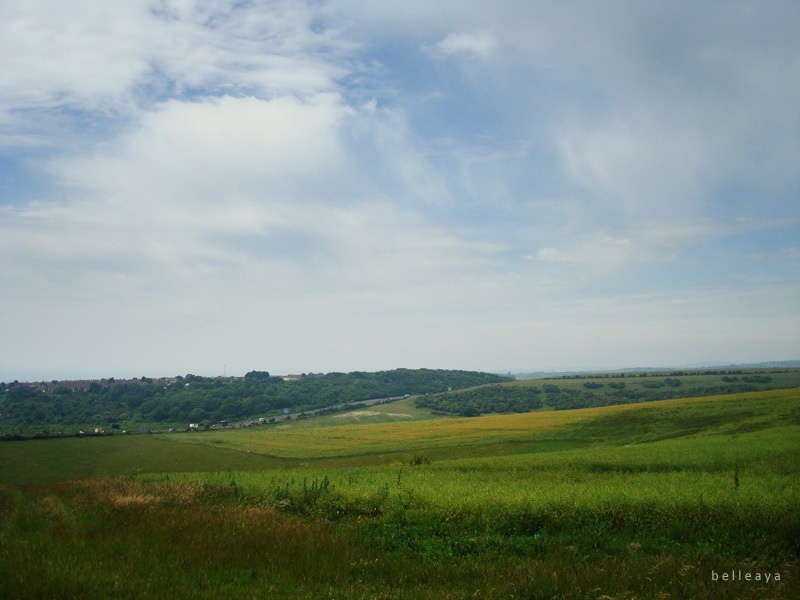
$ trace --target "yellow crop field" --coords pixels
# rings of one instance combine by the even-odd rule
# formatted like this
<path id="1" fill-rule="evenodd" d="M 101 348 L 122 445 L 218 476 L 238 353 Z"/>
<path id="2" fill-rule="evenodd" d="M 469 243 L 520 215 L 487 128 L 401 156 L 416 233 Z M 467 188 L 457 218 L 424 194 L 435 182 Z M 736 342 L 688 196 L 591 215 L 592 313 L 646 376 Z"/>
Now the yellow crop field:
<path id="1" fill-rule="evenodd" d="M 645 404 L 622 405 L 565 411 L 547 411 L 519 414 L 490 415 L 478 418 L 451 418 L 313 427 L 304 422 L 282 424 L 269 427 L 172 435 L 162 438 L 181 443 L 194 443 L 284 458 L 314 460 L 340 458 L 371 457 L 374 462 L 384 462 L 396 453 L 423 452 L 443 452 L 449 449 L 457 449 L 459 454 L 493 454 L 492 450 L 480 450 L 489 446 L 540 442 L 553 439 L 549 434 L 567 426 L 574 426 L 599 419 L 615 419 L 624 426 L 628 414 L 655 421 L 667 418 L 680 410 L 688 419 L 707 418 L 720 410 L 735 413 L 747 410 L 749 422 L 759 422 L 759 409 L 770 419 L 779 419 L 775 412 L 776 404 L 797 401 L 800 395 L 796 389 L 698 398 L 669 400 Z M 784 407 L 779 415 L 790 414 L 791 408 Z M 649 426 L 645 423 L 641 425 L 643 431 Z"/>
<path id="2" fill-rule="evenodd" d="M 264 429 L 234 430 L 168 436 L 173 441 L 204 444 L 289 458 L 326 458 L 400 451 L 409 451 L 458 446 L 527 440 L 536 435 L 566 425 L 593 418 L 597 409 L 574 411 L 553 411 L 537 413 L 486 416 L 479 419 L 469 418 L 451 418 L 404 422 L 353 424 L 318 427 L 310 427 L 286 424 Z M 609 407 L 609 411 L 619 410 L 625 407 Z"/>

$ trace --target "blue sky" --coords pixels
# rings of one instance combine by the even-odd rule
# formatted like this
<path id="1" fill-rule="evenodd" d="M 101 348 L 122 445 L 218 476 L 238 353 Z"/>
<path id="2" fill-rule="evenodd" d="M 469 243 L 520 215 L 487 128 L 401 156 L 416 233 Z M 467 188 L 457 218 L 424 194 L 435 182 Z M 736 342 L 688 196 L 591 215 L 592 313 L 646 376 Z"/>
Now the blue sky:
<path id="1" fill-rule="evenodd" d="M 662 2 L 271 1 L 3 2 L 0 11 L 0 380 L 186 374 L 242 374 L 255 368 L 277 373 L 428 367 L 512 371 L 596 369 L 800 359 L 800 7 L 794 2 Z"/>

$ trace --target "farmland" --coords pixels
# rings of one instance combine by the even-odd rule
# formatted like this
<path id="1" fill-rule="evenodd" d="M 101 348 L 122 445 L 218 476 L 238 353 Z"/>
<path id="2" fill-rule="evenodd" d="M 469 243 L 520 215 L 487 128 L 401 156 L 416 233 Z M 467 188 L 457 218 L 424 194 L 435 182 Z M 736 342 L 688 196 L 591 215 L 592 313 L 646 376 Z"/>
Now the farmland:
<path id="1" fill-rule="evenodd" d="M 438 418 L 409 399 L 354 413 L 297 420 L 270 427 L 161 435 L 35 440 L 1 444 L 0 482 L 0 595 L 16 597 L 125 597 L 492 598 L 632 598 L 636 597 L 797 598 L 800 539 L 800 389 L 786 389 L 583 409 L 490 415 L 474 418 Z"/>

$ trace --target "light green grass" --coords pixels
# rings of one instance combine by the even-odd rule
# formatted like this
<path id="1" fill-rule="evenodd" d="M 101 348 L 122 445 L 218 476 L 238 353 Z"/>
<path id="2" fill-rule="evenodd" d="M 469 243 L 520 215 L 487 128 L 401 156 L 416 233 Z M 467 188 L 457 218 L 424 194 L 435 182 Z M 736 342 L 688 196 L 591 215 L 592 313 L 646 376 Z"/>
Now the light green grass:
<path id="1" fill-rule="evenodd" d="M 546 513 L 563 512 L 563 519 L 575 519 L 575 510 L 616 509 L 635 521 L 637 511 L 666 514 L 707 505 L 715 511 L 750 514 L 748 518 L 770 520 L 769 515 L 783 515 L 800 501 L 800 426 L 786 423 L 731 435 L 732 422 L 710 417 L 724 415 L 723 404 L 711 402 L 691 404 L 694 409 L 704 408 L 708 421 L 716 423 L 701 432 L 638 443 L 631 438 L 614 437 L 613 441 L 589 441 L 581 437 L 573 438 L 573 447 L 561 448 L 521 443 L 503 455 L 451 459 L 437 454 L 437 448 L 429 447 L 430 464 L 413 467 L 408 464 L 415 452 L 382 454 L 384 464 L 371 466 L 332 467 L 333 460 L 278 471 L 239 473 L 196 473 L 157 477 L 174 481 L 235 482 L 250 496 L 268 496 L 285 487 L 300 494 L 302 486 L 328 479 L 340 502 L 381 499 L 389 511 L 408 502 L 426 510 L 476 513 L 530 509 Z M 575 421 L 572 426 L 540 434 L 553 437 L 579 434 L 604 418 L 591 421 Z M 673 417 L 660 419 L 661 432 L 668 435 L 670 423 L 679 433 L 683 424 L 679 411 L 665 406 L 662 411 Z M 336 502 L 319 508 L 328 517 L 336 516 L 325 511 L 336 510 Z M 472 444 L 473 449 L 488 452 L 497 446 Z M 775 407 L 778 415 L 792 404 L 788 402 Z M 748 423 L 748 417 L 740 416 L 741 423 Z M 752 422 L 765 417 L 759 414 Z"/>
<path id="2" fill-rule="evenodd" d="M 440 415 L 434 415 L 432 411 L 428 409 L 415 407 L 413 397 L 390 402 L 385 404 L 377 404 L 330 414 L 299 418 L 282 424 L 290 424 L 297 427 L 311 427 L 334 426 L 354 424 L 399 422 L 440 418 Z"/>

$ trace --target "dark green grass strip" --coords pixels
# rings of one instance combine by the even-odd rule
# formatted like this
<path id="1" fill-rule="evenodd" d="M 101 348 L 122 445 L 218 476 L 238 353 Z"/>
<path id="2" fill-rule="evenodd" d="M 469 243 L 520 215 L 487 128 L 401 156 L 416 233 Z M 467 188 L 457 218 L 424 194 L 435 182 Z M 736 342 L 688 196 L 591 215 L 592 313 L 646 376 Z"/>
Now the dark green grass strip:
<path id="1" fill-rule="evenodd" d="M 133 435 L 96 438 L 71 438 L 0 443 L 0 484 L 15 485 L 45 483 L 63 480 L 102 476 L 132 475 L 143 473 L 240 470 L 248 471 L 279 467 L 287 463 L 285 459 L 195 444 L 181 444 L 145 435 Z"/>

